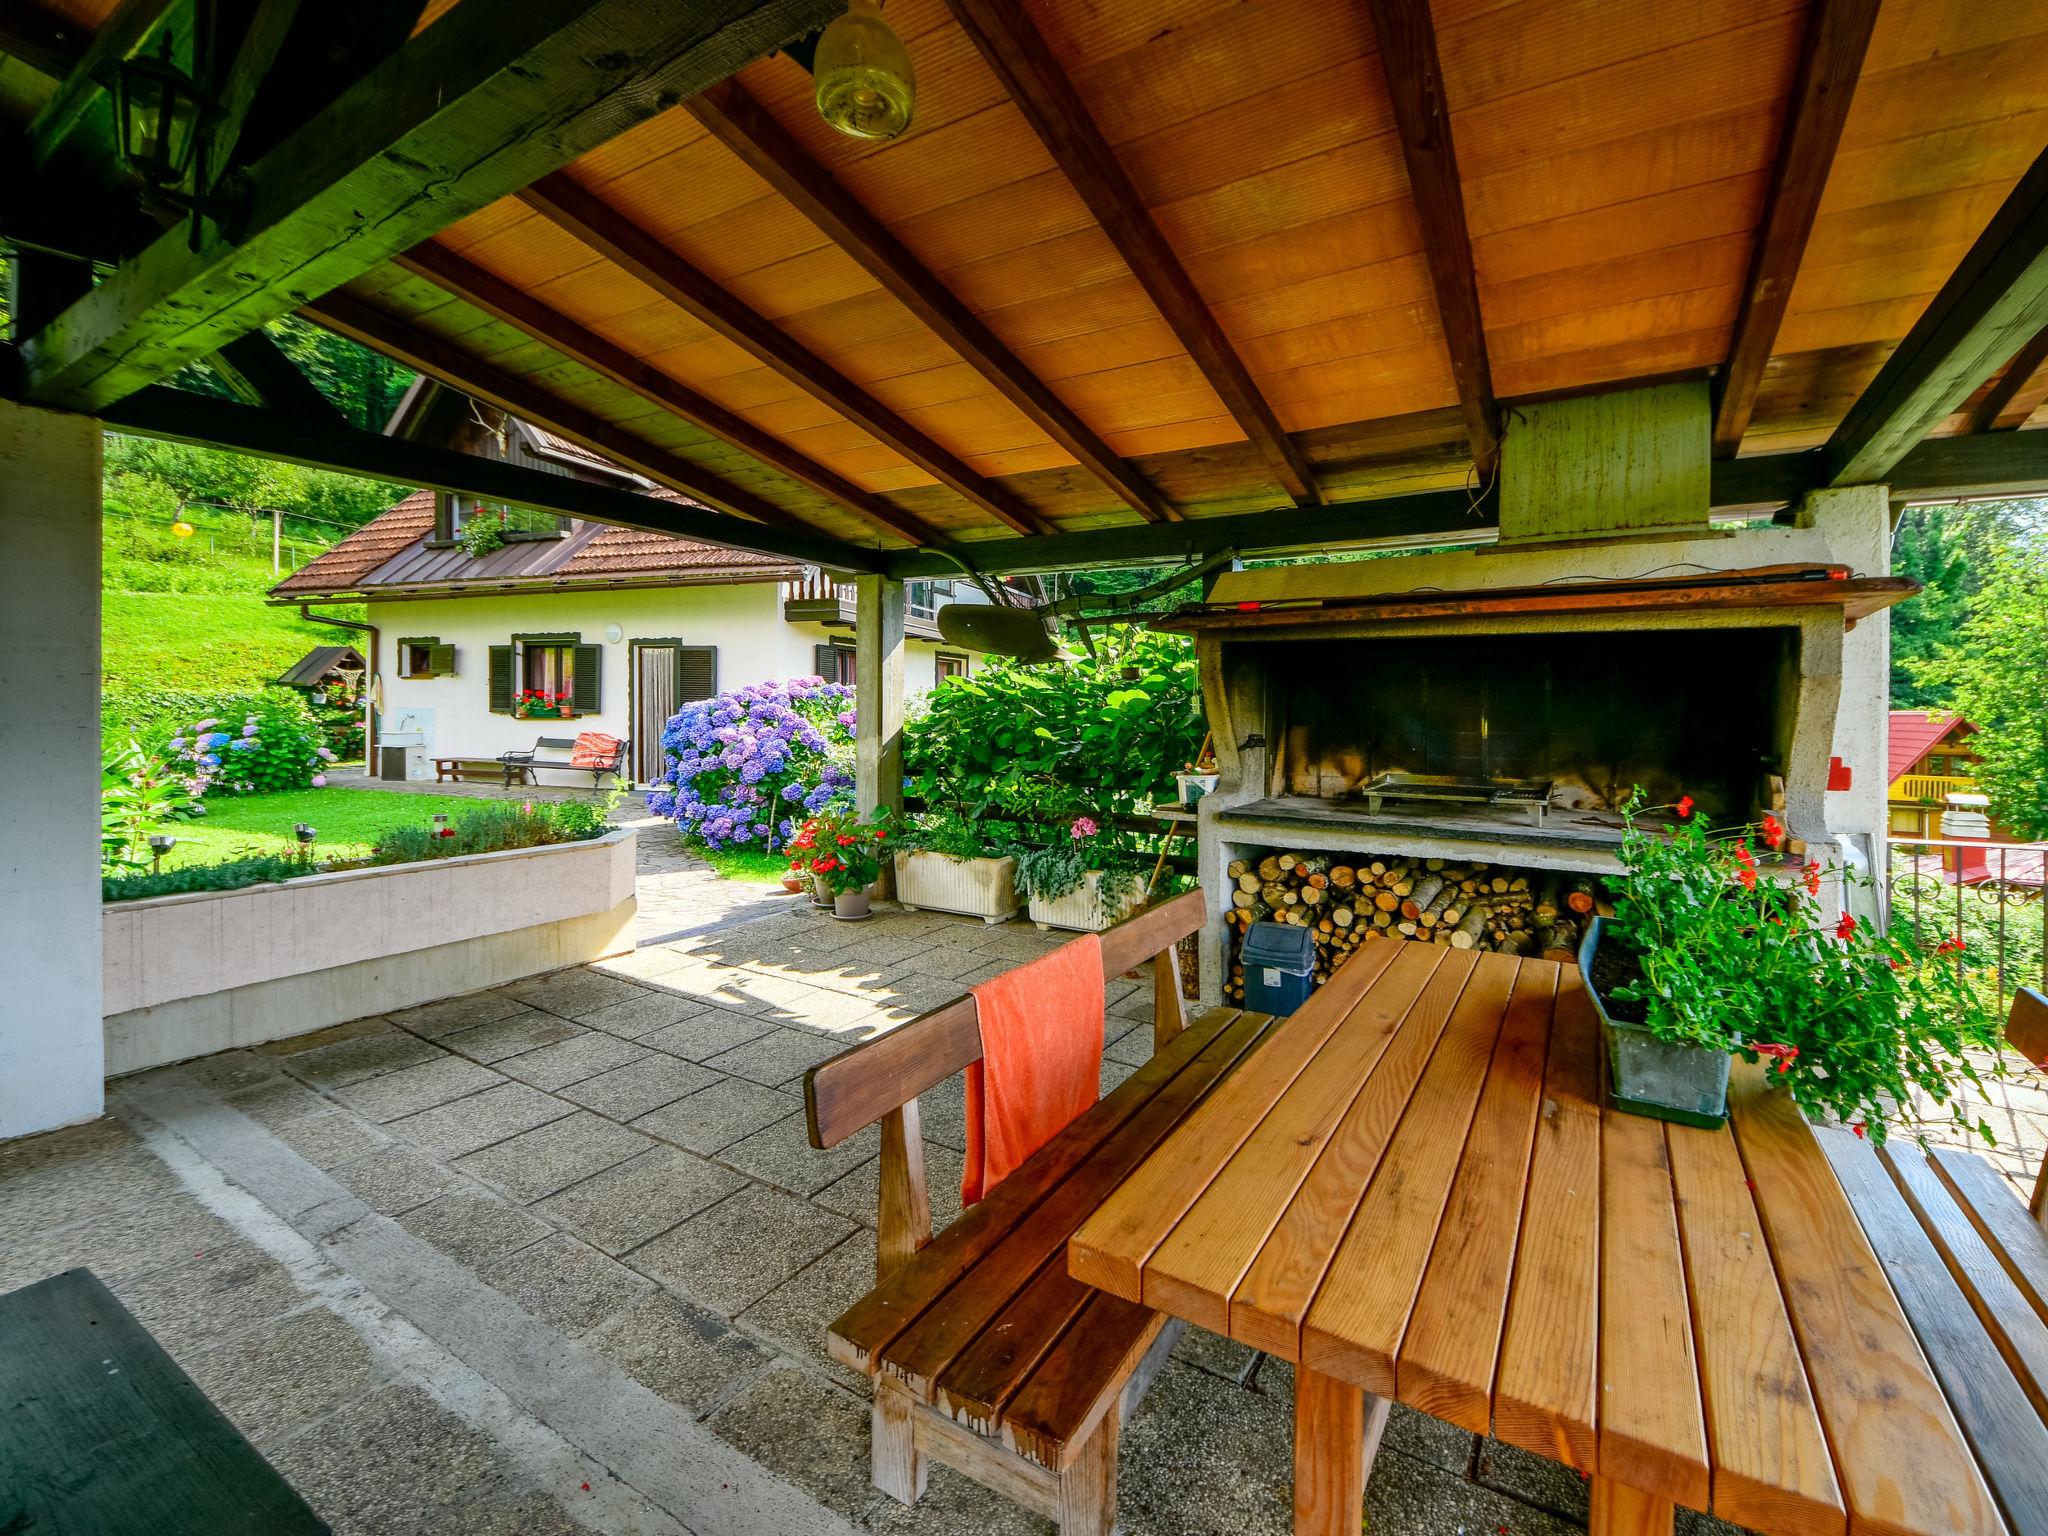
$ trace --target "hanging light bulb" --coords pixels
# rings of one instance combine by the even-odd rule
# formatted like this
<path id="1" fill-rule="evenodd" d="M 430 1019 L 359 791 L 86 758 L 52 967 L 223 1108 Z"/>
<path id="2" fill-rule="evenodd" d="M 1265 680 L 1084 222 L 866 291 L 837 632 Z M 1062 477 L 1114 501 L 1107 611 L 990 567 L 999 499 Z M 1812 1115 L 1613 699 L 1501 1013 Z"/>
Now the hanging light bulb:
<path id="1" fill-rule="evenodd" d="M 881 15 L 878 0 L 851 0 L 848 10 L 825 28 L 816 47 L 813 69 L 817 106 L 823 119 L 844 134 L 861 139 L 885 141 L 902 134 L 910 124 L 914 107 L 915 75 L 908 49 Z"/>

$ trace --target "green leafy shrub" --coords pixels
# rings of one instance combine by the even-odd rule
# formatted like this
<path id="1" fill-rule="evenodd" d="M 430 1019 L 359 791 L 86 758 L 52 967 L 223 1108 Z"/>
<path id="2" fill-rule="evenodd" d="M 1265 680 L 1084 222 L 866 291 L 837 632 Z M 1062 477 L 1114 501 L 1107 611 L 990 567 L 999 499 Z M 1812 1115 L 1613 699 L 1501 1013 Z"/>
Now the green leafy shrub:
<path id="1" fill-rule="evenodd" d="M 171 731 L 161 749 L 188 774 L 193 793 L 268 793 L 324 786 L 324 768 L 337 754 L 322 742 L 320 726 L 305 699 L 292 689 L 270 688 L 254 694 L 219 696 L 206 714 Z"/>
<path id="2" fill-rule="evenodd" d="M 155 874 L 144 871 L 102 875 L 102 901 L 111 902 L 201 892 L 229 891 L 269 883 L 276 883 L 320 871 L 308 852 L 249 856 L 208 864 L 185 866 Z"/>
<path id="3" fill-rule="evenodd" d="M 969 816 L 955 807 L 944 807 L 911 817 L 900 835 L 898 851 L 933 853 L 956 861 L 1014 856 L 1019 850 L 1014 841 L 1013 824 Z"/>
<path id="4" fill-rule="evenodd" d="M 149 754 L 131 739 L 126 750 L 104 765 L 102 797 L 102 871 L 150 867 L 147 840 L 152 828 L 204 814 L 204 808 L 192 792 L 188 779 L 160 756 Z"/>

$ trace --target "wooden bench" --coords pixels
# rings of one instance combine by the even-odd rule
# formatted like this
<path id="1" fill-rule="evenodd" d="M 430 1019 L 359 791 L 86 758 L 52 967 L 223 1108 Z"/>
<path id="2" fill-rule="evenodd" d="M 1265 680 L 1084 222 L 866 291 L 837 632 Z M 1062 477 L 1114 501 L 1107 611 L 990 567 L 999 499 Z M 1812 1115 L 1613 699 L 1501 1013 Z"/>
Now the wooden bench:
<path id="1" fill-rule="evenodd" d="M 498 777 L 503 773 L 505 766 L 501 759 L 478 759 L 451 757 L 434 758 L 436 782 L 479 782 Z"/>
<path id="2" fill-rule="evenodd" d="M 975 1002 L 966 996 L 818 1065 L 804 1080 L 811 1141 L 822 1150 L 880 1120 L 882 1134 L 877 1287 L 830 1326 L 831 1357 L 873 1377 L 872 1472 L 875 1485 L 908 1505 L 921 1495 L 930 1456 L 1058 1523 L 1063 1536 L 1108 1536 L 1115 1524 L 1117 1435 L 1179 1335 L 1163 1314 L 1094 1291 L 1067 1276 L 1066 1240 L 1136 1166 L 1262 1038 L 1273 1020 L 1227 1008 L 1187 1023 L 1174 944 L 1204 921 L 1202 896 L 1194 892 L 1150 909 L 1101 935 L 1106 978 L 1150 961 L 1154 978 L 1154 1055 L 1130 1079 L 1087 1111 L 933 1240 L 916 1097 L 980 1059 L 981 1045 Z"/>
<path id="3" fill-rule="evenodd" d="M 574 762 L 572 757 L 577 738 L 541 736 L 532 750 L 506 752 L 496 759 L 503 772 L 503 787 L 510 788 L 517 782 L 531 782 L 531 770 L 540 769 L 592 773 L 594 789 L 600 786 L 602 776 L 610 772 L 618 782 L 623 783 L 623 768 L 630 751 L 630 741 L 622 739 L 613 753 L 601 764 L 594 768 Z M 559 753 L 559 756 L 544 756 L 545 753 Z"/>
<path id="4" fill-rule="evenodd" d="M 2048 1160 L 2027 1203 L 1983 1157 L 1953 1149 L 1926 1151 L 1896 1141 L 1875 1152 L 1843 1131 L 1823 1128 L 1817 1135 L 2014 1536 L 2048 1536 Z M 2038 990 L 2022 989 L 2013 1004 L 2006 1037 L 2031 1064 L 2048 1062 L 2048 1002 Z"/>

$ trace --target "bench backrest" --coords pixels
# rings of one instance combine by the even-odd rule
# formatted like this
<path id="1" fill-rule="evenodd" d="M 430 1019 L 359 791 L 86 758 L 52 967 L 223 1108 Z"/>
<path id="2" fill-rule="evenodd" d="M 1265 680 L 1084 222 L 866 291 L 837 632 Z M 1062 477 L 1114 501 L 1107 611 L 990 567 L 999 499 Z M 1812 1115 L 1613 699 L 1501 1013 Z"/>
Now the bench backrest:
<path id="1" fill-rule="evenodd" d="M 980 1059 L 981 1041 L 975 1000 L 968 994 L 824 1062 L 805 1075 L 805 1093 L 811 1143 L 820 1149 L 832 1147 Z M 1174 944 L 1203 925 L 1206 910 L 1200 892 L 1191 892 L 1147 909 L 1101 933 L 1105 979 L 1152 960 L 1173 971 L 1171 999 L 1164 997 L 1165 982 L 1155 974 L 1155 1040 L 1161 1039 L 1161 1005 L 1170 1003 L 1164 1037 L 1177 1033 L 1182 1020 L 1177 967 L 1173 966 Z"/>
<path id="2" fill-rule="evenodd" d="M 2009 1044 L 2037 1069 L 2048 1072 L 2048 997 L 2035 988 L 2020 988 L 2015 994 L 2007 1022 L 2006 1037 Z M 2029 1209 L 2044 1228 L 2048 1228 L 2048 1157 L 2043 1157 Z"/>
<path id="3" fill-rule="evenodd" d="M 538 737 L 533 751 L 536 755 L 545 750 L 559 750 L 565 753 L 572 753 L 576 747 L 578 738 L 568 737 Z M 623 761 L 630 748 L 630 740 L 621 738 L 613 752 L 608 755 L 606 761 L 615 764 Z"/>

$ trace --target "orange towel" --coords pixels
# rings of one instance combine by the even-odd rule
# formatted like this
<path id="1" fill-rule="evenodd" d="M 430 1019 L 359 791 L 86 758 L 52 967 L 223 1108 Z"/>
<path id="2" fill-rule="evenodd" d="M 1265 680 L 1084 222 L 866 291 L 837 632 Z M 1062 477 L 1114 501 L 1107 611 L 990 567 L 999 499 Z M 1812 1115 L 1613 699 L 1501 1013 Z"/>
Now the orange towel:
<path id="1" fill-rule="evenodd" d="M 969 1067 L 966 1078 L 966 1155 L 962 1186 L 962 1204 L 974 1204 L 1098 1099 L 1105 1016 L 1105 985 L 1099 937 L 1090 934 L 974 988 L 982 1041 L 983 1059 Z"/>
<path id="2" fill-rule="evenodd" d="M 573 767 L 589 769 L 608 767 L 617 757 L 621 744 L 620 739 L 607 733 L 588 731 L 579 734 L 575 739 L 571 760 Z"/>

